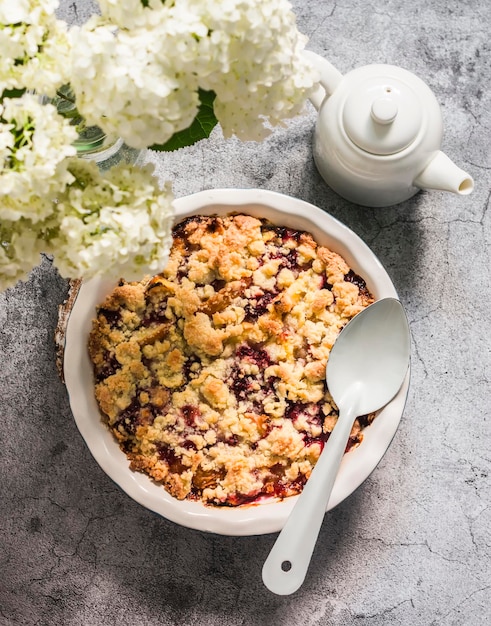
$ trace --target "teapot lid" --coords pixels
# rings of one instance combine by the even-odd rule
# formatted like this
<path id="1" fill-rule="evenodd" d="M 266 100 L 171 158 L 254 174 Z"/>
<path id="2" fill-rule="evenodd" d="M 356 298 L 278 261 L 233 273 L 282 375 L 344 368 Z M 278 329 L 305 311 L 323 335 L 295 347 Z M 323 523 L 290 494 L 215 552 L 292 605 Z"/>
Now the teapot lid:
<path id="1" fill-rule="evenodd" d="M 351 141 L 364 151 L 377 155 L 390 155 L 401 151 L 414 141 L 421 127 L 423 120 L 423 114 L 420 99 L 414 89 L 405 81 L 394 76 L 379 76 L 375 75 L 357 83 L 346 99 L 343 110 L 343 122 L 345 130 Z"/>

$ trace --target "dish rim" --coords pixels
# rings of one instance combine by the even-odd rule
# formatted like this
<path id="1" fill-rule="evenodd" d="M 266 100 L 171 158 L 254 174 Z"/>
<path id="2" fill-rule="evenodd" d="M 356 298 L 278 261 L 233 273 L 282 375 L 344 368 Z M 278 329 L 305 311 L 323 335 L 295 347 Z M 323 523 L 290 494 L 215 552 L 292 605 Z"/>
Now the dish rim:
<path id="1" fill-rule="evenodd" d="M 103 423 L 93 394 L 87 394 L 87 388 L 93 388 L 92 369 L 83 337 L 87 337 L 95 311 L 95 304 L 99 304 L 118 280 L 106 278 L 95 278 L 82 283 L 70 312 L 66 326 L 63 371 L 71 409 L 76 425 L 90 452 L 103 471 L 128 495 L 141 505 L 173 522 L 192 529 L 229 536 L 245 536 L 265 534 L 280 531 L 299 496 L 293 496 L 280 501 L 269 501 L 244 507 L 226 508 L 206 506 L 199 502 L 180 501 L 171 496 L 162 486 L 156 484 L 145 474 L 131 471 L 126 456 L 120 449 L 112 434 Z M 390 277 L 376 256 L 360 237 L 336 218 L 309 202 L 277 192 L 254 189 L 227 188 L 202 191 L 175 200 L 175 223 L 192 215 L 205 215 L 243 212 L 258 217 L 264 217 L 277 224 L 310 232 L 318 243 L 326 245 L 341 255 L 355 272 L 363 277 L 375 299 L 398 296 Z M 393 400 L 380 411 L 372 424 L 365 429 L 363 442 L 344 457 L 326 510 L 332 509 L 354 492 L 370 475 L 386 453 L 399 426 L 408 393 L 410 374 L 409 370 L 403 385 Z"/>

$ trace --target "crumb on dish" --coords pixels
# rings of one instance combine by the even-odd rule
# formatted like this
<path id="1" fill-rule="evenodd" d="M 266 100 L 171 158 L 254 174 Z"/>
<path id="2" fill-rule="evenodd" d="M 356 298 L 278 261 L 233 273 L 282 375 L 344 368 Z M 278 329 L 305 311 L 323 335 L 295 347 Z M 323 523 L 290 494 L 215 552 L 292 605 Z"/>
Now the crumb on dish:
<path id="1" fill-rule="evenodd" d="M 122 280 L 98 307 L 89 337 L 89 353 L 94 369 L 96 398 L 102 415 L 128 458 L 132 469 L 146 473 L 177 499 L 194 499 L 213 506 L 236 506 L 299 494 L 305 484 L 339 415 L 325 384 L 325 369 L 331 347 L 342 328 L 360 311 L 374 301 L 364 282 L 337 253 L 317 244 L 309 233 L 276 225 L 246 214 L 222 216 L 195 216 L 186 219 L 173 228 L 173 245 L 167 266 L 161 274 L 131 283 Z M 354 424 L 347 449 L 361 442 L 363 428 L 373 419 L 373 415 L 359 417 Z"/>

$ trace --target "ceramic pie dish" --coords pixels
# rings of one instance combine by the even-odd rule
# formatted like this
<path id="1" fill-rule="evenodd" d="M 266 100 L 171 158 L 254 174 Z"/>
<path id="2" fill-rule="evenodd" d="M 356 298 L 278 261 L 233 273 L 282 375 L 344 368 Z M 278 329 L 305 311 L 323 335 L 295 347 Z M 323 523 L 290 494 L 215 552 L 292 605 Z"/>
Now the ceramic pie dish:
<path id="1" fill-rule="evenodd" d="M 198 501 L 178 500 L 144 474 L 130 470 L 127 458 L 102 420 L 94 394 L 93 371 L 87 348 L 87 341 L 97 306 L 116 285 L 114 280 L 97 278 L 83 283 L 72 306 L 66 327 L 63 372 L 72 411 L 78 429 L 98 464 L 128 495 L 140 504 L 174 522 L 193 529 L 227 535 L 255 535 L 280 531 L 293 506 L 297 496 L 238 507 L 220 507 L 206 506 Z M 337 220 L 315 206 L 294 198 L 273 192 L 249 189 L 223 189 L 202 192 L 175 200 L 176 223 L 194 215 L 225 215 L 238 212 L 269 220 L 275 225 L 310 232 L 318 244 L 326 246 L 343 257 L 354 272 L 363 277 L 374 298 L 397 297 L 397 293 L 386 271 L 372 252 L 360 238 Z M 350 495 L 370 474 L 384 455 L 396 431 L 402 415 L 409 383 L 409 373 L 405 383 L 395 398 L 377 416 L 371 425 L 365 428 L 362 443 L 345 455 L 327 509 L 334 507 Z"/>

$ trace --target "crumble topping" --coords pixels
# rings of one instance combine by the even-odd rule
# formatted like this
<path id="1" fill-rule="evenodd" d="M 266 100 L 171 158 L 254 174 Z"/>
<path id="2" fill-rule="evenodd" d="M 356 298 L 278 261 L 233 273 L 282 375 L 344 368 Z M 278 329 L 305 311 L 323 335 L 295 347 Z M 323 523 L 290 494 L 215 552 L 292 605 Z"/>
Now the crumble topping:
<path id="1" fill-rule="evenodd" d="M 374 301 L 363 279 L 352 271 L 341 256 L 315 242 L 311 235 L 246 215 L 190 217 L 173 228 L 173 244 L 168 265 L 161 274 L 131 283 L 122 280 L 98 308 L 87 345 L 94 369 L 96 398 L 104 419 L 130 461 L 131 469 L 145 472 L 178 499 L 196 499 L 210 505 L 237 506 L 270 497 L 282 498 L 301 492 L 339 415 L 325 384 L 325 369 L 331 347 L 342 328 L 362 309 Z M 374 418 L 372 414 L 355 420 L 347 449 L 361 442 L 363 428 Z"/>

